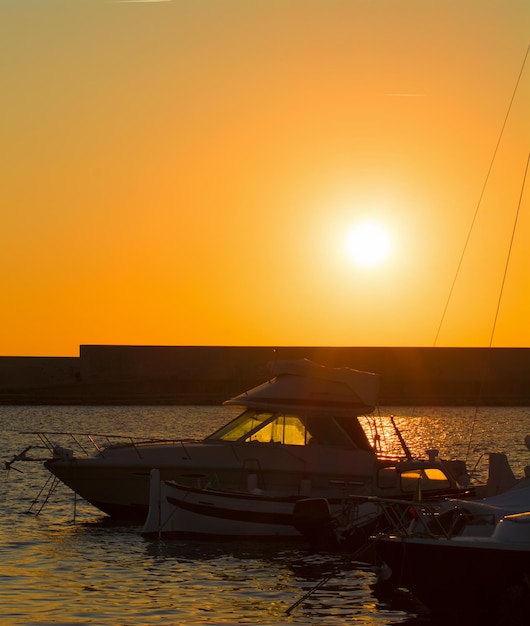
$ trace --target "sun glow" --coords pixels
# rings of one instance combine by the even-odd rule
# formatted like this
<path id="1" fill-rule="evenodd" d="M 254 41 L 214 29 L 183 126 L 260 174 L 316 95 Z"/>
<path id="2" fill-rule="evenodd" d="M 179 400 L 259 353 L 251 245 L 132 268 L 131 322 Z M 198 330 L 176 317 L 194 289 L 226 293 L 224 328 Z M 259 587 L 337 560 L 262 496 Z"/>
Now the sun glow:
<path id="1" fill-rule="evenodd" d="M 373 221 L 366 221 L 356 225 L 352 230 L 347 233 L 345 243 L 347 253 L 354 263 L 360 266 L 367 267 L 371 267 L 379 265 L 387 259 L 391 251 L 391 239 L 387 230 L 380 223 Z"/>

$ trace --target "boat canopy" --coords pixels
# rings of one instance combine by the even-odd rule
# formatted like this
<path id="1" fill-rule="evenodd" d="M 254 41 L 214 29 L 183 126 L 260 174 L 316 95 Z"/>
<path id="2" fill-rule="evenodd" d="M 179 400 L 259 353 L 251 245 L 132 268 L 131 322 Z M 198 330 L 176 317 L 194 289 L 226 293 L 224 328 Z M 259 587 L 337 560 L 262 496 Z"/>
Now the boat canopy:
<path id="1" fill-rule="evenodd" d="M 275 377 L 270 380 L 223 403 L 228 406 L 266 408 L 281 407 L 285 410 L 298 410 L 302 409 L 306 412 L 333 413 L 352 413 L 359 415 L 372 412 L 377 403 L 377 398 L 379 387 L 379 375 L 372 373 L 346 368 L 332 368 L 320 365 L 305 359 L 299 360 L 285 360 L 268 363 Z"/>

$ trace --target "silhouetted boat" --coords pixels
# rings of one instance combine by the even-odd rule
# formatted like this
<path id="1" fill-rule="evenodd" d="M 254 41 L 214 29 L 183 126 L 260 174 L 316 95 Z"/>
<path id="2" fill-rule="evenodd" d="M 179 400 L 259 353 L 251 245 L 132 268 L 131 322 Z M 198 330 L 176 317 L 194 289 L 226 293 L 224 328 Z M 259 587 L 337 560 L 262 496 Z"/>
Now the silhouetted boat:
<path id="1" fill-rule="evenodd" d="M 413 522 L 409 514 L 411 505 L 401 508 L 399 515 L 395 503 L 381 502 L 382 510 L 393 527 L 391 531 L 374 537 L 373 546 L 381 562 L 376 590 L 382 597 L 390 598 L 396 589 L 405 588 L 428 609 L 438 622 L 471 626 L 481 624 L 530 624 L 530 478 L 525 477 L 503 494 L 476 501 L 449 500 L 440 507 L 433 507 L 417 504 L 412 507 L 416 514 Z"/>
<path id="2" fill-rule="evenodd" d="M 376 451 L 369 441 L 359 418 L 372 412 L 376 405 L 379 377 L 375 374 L 344 368 L 327 368 L 305 360 L 272 363 L 273 377 L 265 383 L 226 402 L 227 406 L 241 407 L 244 412 L 202 441 L 149 441 L 102 445 L 93 437 L 89 438 L 96 450 L 92 455 L 54 445 L 41 433 L 53 456 L 43 463 L 49 471 L 83 498 L 110 516 L 144 520 L 148 511 L 150 474 L 152 469 L 159 470 L 161 480 L 171 480 L 184 485 L 201 489 L 208 487 L 225 492 L 249 493 L 257 489 L 265 495 L 275 497 L 298 496 L 324 498 L 336 501 L 352 494 L 401 494 L 403 490 L 396 467 L 410 455 L 406 449 L 401 457 L 390 458 Z M 432 478 L 437 489 L 459 492 L 466 489 L 469 478 L 463 461 L 441 461 L 439 475 Z M 407 481 L 407 488 L 413 490 L 413 481 Z"/>
<path id="3" fill-rule="evenodd" d="M 301 519 L 297 507 L 324 500 L 336 512 L 342 510 L 344 501 L 353 494 L 382 495 L 413 498 L 419 484 L 425 494 L 442 496 L 469 493 L 468 478 L 464 462 L 439 460 L 434 450 L 426 460 L 413 460 L 402 438 L 405 457 L 392 459 L 377 454 L 370 445 L 358 419 L 360 409 L 375 404 L 376 376 L 344 368 L 340 369 L 327 368 L 305 361 L 276 363 L 276 375 L 272 380 L 233 399 L 229 404 L 247 407 L 242 415 L 212 436 L 214 441 L 222 443 L 223 457 L 216 456 L 215 448 L 209 448 L 216 479 L 205 486 L 186 484 L 178 478 L 171 480 L 156 472 L 152 474 L 150 510 L 142 532 L 146 535 L 166 536 L 191 535 L 207 537 L 301 537 Z M 355 521 L 358 526 L 373 522 L 374 509 L 371 504 L 363 504 Z M 238 475 L 229 482 L 222 476 L 235 471 Z"/>

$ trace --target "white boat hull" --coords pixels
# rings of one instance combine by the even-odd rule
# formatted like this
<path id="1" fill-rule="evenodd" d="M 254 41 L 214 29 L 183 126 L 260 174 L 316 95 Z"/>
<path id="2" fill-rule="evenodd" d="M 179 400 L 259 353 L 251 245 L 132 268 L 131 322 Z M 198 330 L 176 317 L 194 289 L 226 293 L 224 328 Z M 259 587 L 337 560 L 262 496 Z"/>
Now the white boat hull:
<path id="1" fill-rule="evenodd" d="M 260 493 L 233 493 L 189 487 L 170 481 L 161 481 L 158 470 L 153 470 L 151 481 L 151 504 L 148 516 L 142 531 L 143 536 L 171 537 L 193 536 L 203 538 L 249 538 L 253 539 L 288 538 L 302 538 L 294 526 L 294 504 L 301 497 L 293 496 L 266 496 Z"/>
<path id="2" fill-rule="evenodd" d="M 257 486 L 268 493 L 337 498 L 344 497 L 353 491 L 370 494 L 376 460 L 374 453 L 356 449 L 339 449 L 327 446 L 287 446 L 265 443 L 259 444 L 218 442 L 177 442 L 165 445 L 153 445 L 142 448 L 131 446 L 104 450 L 105 454 L 72 460 L 54 459 L 46 462 L 47 468 L 79 495 L 109 515 L 123 518 L 145 520 L 149 506 L 150 472 L 154 467 L 160 471 L 161 480 L 172 480 L 191 487 L 204 488 L 215 486 L 224 491 L 243 492 L 248 490 L 248 477 L 255 472 L 258 477 Z M 306 487 L 306 477 L 310 477 L 310 487 Z"/>

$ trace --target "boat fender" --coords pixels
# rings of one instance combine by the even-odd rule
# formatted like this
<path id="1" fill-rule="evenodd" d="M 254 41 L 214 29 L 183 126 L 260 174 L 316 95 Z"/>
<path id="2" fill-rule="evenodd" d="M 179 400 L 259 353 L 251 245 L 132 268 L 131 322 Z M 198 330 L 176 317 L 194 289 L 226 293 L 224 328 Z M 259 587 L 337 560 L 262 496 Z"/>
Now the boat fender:
<path id="1" fill-rule="evenodd" d="M 376 575 L 378 582 L 385 582 L 390 579 L 392 575 L 392 571 L 390 567 L 385 563 L 387 562 L 382 562 L 379 566 L 374 566 L 373 570 Z"/>
<path id="2" fill-rule="evenodd" d="M 254 473 L 250 473 L 247 477 L 247 489 L 249 494 L 256 495 L 262 495 L 264 492 L 264 490 L 258 487 L 258 476 Z"/>

